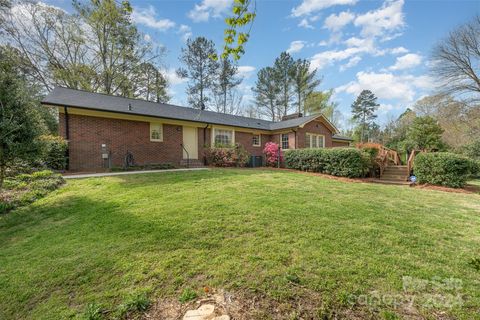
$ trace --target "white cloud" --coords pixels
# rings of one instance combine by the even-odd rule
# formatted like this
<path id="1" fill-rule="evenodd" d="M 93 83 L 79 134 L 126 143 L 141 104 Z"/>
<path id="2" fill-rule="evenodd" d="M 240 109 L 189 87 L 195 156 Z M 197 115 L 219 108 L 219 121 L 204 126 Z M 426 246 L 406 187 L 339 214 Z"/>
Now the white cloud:
<path id="1" fill-rule="evenodd" d="M 404 27 L 404 19 L 403 8 L 404 0 L 390 1 L 386 0 L 380 9 L 372 10 L 364 14 L 357 15 L 354 21 L 354 25 L 361 28 L 361 34 L 365 37 L 391 37 L 391 33 L 399 30 Z"/>
<path id="2" fill-rule="evenodd" d="M 421 64 L 422 60 L 422 56 L 421 56 L 417 54 L 410 53 L 396 58 L 395 64 L 388 69 L 393 70 L 402 70 L 412 68 Z"/>
<path id="3" fill-rule="evenodd" d="M 305 41 L 302 41 L 298 40 L 290 43 L 290 47 L 286 50 L 286 52 L 291 53 L 295 53 L 301 51 L 305 46 Z"/>
<path id="4" fill-rule="evenodd" d="M 345 26 L 353 21 L 355 17 L 355 15 L 349 12 L 340 12 L 338 15 L 332 14 L 326 18 L 324 24 L 324 28 L 328 29 L 332 31 L 336 32 L 343 28 Z"/>
<path id="5" fill-rule="evenodd" d="M 363 71 L 356 74 L 356 80 L 351 82 L 336 89 L 337 92 L 345 92 L 357 96 L 362 90 L 367 89 L 371 90 L 378 98 L 390 100 L 391 99 L 398 99 L 403 102 L 412 102 L 419 91 L 431 90 L 435 87 L 433 81 L 429 76 L 422 76 L 404 75 L 398 76 L 391 73 L 384 72 L 386 73 L 365 72 Z"/>
<path id="6" fill-rule="evenodd" d="M 254 66 L 238 66 L 238 74 L 243 78 L 249 78 L 251 75 L 256 69 Z"/>
<path id="7" fill-rule="evenodd" d="M 163 74 L 164 74 L 166 78 L 169 85 L 178 85 L 187 82 L 187 79 L 179 77 L 177 74 L 175 69 L 171 68 L 170 69 L 164 70 Z"/>
<path id="8" fill-rule="evenodd" d="M 292 14 L 294 17 L 298 17 L 311 14 L 315 12 L 332 6 L 341 5 L 351 5 L 355 4 L 358 0 L 303 0 L 303 2 L 298 6 L 292 9 Z"/>
<path id="9" fill-rule="evenodd" d="M 312 69 L 321 69 L 327 66 L 331 65 L 336 62 L 344 60 L 349 59 L 361 53 L 366 52 L 367 48 L 354 47 L 352 48 L 348 48 L 344 50 L 334 50 L 324 51 L 314 55 L 310 60 Z"/>
<path id="10" fill-rule="evenodd" d="M 401 46 L 399 47 L 398 47 L 390 49 L 390 53 L 396 55 L 394 54 L 399 54 L 408 53 L 409 51 L 409 50 Z"/>
<path id="11" fill-rule="evenodd" d="M 149 34 L 145 34 L 144 36 L 144 40 L 147 42 L 150 42 L 151 40 L 151 36 Z"/>
<path id="12" fill-rule="evenodd" d="M 191 27 L 181 24 L 177 32 L 179 34 L 181 34 L 182 39 L 185 43 L 189 38 L 191 38 L 193 34 L 191 28 Z"/>
<path id="13" fill-rule="evenodd" d="M 228 10 L 233 1 L 227 0 L 204 0 L 199 4 L 195 4 L 194 8 L 187 14 L 190 19 L 195 22 L 204 22 L 208 21 L 210 17 L 218 18 L 219 17 Z"/>
<path id="14" fill-rule="evenodd" d="M 168 19 L 156 19 L 156 12 L 154 7 L 150 5 L 146 8 L 142 8 L 134 7 L 134 9 L 131 16 L 133 21 L 138 24 L 144 25 L 148 27 L 162 31 L 165 31 L 175 26 L 175 22 Z"/>
<path id="15" fill-rule="evenodd" d="M 299 22 L 298 26 L 301 27 L 308 29 L 314 29 L 313 25 L 311 24 L 310 23 L 308 19 L 306 18 L 304 18 Z"/>
<path id="16" fill-rule="evenodd" d="M 340 67 L 340 71 L 344 71 L 349 68 L 356 66 L 362 59 L 360 56 L 355 56 L 351 58 L 350 58 L 348 62 Z"/>
<path id="17" fill-rule="evenodd" d="M 391 104 L 380 104 L 379 108 L 378 108 L 381 113 L 387 113 L 392 110 L 396 108 Z"/>

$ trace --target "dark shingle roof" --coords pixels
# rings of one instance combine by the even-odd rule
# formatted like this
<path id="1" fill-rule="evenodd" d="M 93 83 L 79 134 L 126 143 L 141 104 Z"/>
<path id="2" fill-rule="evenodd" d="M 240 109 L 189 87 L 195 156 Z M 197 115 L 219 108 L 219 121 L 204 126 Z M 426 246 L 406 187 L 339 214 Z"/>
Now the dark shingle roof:
<path id="1" fill-rule="evenodd" d="M 144 116 L 151 116 L 155 117 L 198 122 L 221 125 L 241 127 L 262 130 L 277 130 L 298 127 L 318 117 L 319 114 L 278 122 L 220 113 L 162 103 L 158 103 L 137 99 L 126 98 L 104 94 L 88 92 L 60 87 L 57 87 L 42 100 L 42 104 L 51 105 L 73 107 L 119 113 Z"/>
<path id="2" fill-rule="evenodd" d="M 341 140 L 349 141 L 353 141 L 353 139 L 351 138 L 339 135 L 336 135 L 336 134 L 332 136 L 332 139 Z"/>

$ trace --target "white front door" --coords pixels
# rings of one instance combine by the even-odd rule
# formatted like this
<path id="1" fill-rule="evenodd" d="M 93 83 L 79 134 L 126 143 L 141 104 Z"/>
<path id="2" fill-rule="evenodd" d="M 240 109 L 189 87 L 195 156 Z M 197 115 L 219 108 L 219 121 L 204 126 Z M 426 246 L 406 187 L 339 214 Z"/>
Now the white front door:
<path id="1" fill-rule="evenodd" d="M 183 144 L 186 151 L 184 150 L 183 151 L 183 158 L 185 159 L 189 158 L 190 159 L 198 159 L 198 128 L 194 127 L 183 126 Z M 188 158 L 187 156 L 187 152 L 185 152 L 188 151 Z"/>

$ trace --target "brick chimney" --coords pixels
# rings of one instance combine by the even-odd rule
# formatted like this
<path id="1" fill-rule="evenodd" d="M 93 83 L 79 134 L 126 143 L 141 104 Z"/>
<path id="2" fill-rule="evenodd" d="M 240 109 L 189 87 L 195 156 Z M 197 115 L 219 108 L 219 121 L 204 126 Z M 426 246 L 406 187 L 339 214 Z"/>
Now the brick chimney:
<path id="1" fill-rule="evenodd" d="M 281 120 L 282 121 L 298 118 L 304 117 L 303 116 L 303 114 L 299 112 L 300 113 L 296 113 L 288 115 L 283 116 Z"/>

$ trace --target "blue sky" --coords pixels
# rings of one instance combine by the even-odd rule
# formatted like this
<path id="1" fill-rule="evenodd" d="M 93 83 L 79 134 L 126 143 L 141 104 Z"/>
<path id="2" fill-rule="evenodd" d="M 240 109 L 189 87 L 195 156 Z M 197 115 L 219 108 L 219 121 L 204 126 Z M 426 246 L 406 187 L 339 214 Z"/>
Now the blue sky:
<path id="1" fill-rule="evenodd" d="M 428 70 L 430 52 L 436 42 L 447 35 L 450 30 L 467 21 L 480 12 L 480 1 L 405 1 L 313 0 L 291 1 L 257 0 L 257 17 L 254 23 L 250 39 L 246 47 L 246 53 L 239 62 L 240 70 L 244 79 L 240 89 L 244 97 L 243 101 L 247 106 L 252 100 L 251 88 L 254 84 L 257 72 L 260 68 L 271 65 L 280 52 L 287 50 L 296 58 L 309 59 L 323 77 L 321 89 L 335 89 L 335 98 L 344 117 L 342 127 L 347 127 L 351 104 L 361 89 L 371 89 L 380 99 L 379 122 L 383 124 L 390 119 L 396 117 L 419 98 L 434 91 L 435 81 Z M 167 50 L 164 60 L 164 68 L 169 80 L 172 103 L 186 105 L 185 83 L 175 76 L 174 70 L 180 66 L 178 57 L 187 37 L 204 36 L 214 41 L 220 49 L 222 42 L 225 16 L 229 13 L 232 0 L 162 1 L 131 0 L 134 10 L 132 18 L 149 41 L 156 46 L 165 46 Z M 70 2 L 64 0 L 50 0 L 50 4 L 71 10 Z"/>

